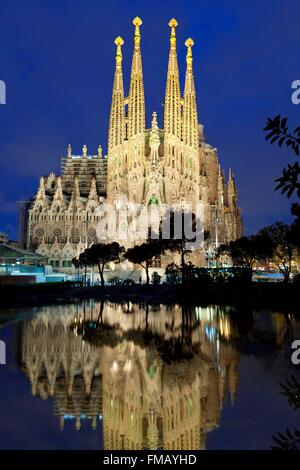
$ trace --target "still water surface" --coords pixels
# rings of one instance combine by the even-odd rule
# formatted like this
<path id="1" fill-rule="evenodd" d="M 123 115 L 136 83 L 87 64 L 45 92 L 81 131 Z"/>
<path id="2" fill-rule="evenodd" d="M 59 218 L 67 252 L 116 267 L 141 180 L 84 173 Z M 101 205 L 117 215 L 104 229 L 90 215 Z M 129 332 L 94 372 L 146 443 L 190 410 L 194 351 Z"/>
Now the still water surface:
<path id="1" fill-rule="evenodd" d="M 0 327 L 0 340 L 5 340 L 7 352 L 7 365 L 0 365 L 0 449 L 159 449 L 269 449 L 272 444 L 272 436 L 279 431 L 300 427 L 300 415 L 290 407 L 286 398 L 280 394 L 279 382 L 293 374 L 300 379 L 300 371 L 291 364 L 291 344 L 294 339 L 300 339 L 300 322 L 292 315 L 263 311 L 237 311 L 229 307 L 205 306 L 188 307 L 117 304 L 89 301 L 80 304 L 23 309 L 0 313 L 0 320 L 12 319 Z"/>

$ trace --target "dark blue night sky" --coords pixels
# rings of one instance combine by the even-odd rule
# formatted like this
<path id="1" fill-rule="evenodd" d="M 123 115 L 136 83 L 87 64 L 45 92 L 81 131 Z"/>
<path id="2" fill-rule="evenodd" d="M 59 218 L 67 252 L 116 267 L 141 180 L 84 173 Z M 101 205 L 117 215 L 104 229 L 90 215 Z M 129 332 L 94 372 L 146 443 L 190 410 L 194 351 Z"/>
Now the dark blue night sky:
<path id="1" fill-rule="evenodd" d="M 16 237 L 16 201 L 30 198 L 35 193 L 40 175 L 60 171 L 60 158 L 70 142 L 74 153 L 81 153 L 82 144 L 87 144 L 89 153 L 96 153 L 100 142 L 106 153 L 108 124 L 115 55 L 114 39 L 118 34 L 124 37 L 124 65 L 125 85 L 127 91 L 133 44 L 133 18 L 138 14 L 142 19 L 142 49 L 148 126 L 152 111 L 157 110 L 162 125 L 162 103 L 164 96 L 169 44 L 169 31 L 168 22 L 173 15 L 178 21 L 178 49 L 182 85 L 185 71 L 185 39 L 190 35 L 194 40 L 194 66 L 198 99 L 199 120 L 204 124 L 207 141 L 219 149 L 220 162 L 226 170 L 231 167 L 237 179 L 246 232 L 251 233 L 262 225 L 281 219 L 288 220 L 290 202 L 274 191 L 274 180 L 280 173 L 282 168 L 293 155 L 265 143 L 262 129 L 267 118 L 279 113 L 287 115 L 294 126 L 300 125 L 300 107 L 291 103 L 291 83 L 300 78 L 300 37 L 299 30 L 300 4 L 298 0 L 247 1 L 233 0 L 146 1 L 60 0 L 0 0 L 0 79 L 5 81 L 7 88 L 7 105 L 0 105 L 0 230 L 8 231 L 11 237 Z"/>

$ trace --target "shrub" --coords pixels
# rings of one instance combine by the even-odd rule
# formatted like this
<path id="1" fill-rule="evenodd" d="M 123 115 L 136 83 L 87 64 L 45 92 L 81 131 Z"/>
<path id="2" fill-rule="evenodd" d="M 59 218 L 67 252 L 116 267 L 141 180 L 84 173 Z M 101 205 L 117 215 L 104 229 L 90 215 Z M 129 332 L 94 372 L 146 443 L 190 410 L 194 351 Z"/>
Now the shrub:
<path id="1" fill-rule="evenodd" d="M 181 283 L 182 279 L 181 271 L 179 267 L 179 266 L 174 263 L 172 263 L 167 266 L 165 271 L 166 279 L 166 283 L 172 285 L 176 285 Z"/>
<path id="2" fill-rule="evenodd" d="M 161 277 L 155 270 L 152 274 L 151 279 L 153 285 L 159 285 L 161 281 Z"/>

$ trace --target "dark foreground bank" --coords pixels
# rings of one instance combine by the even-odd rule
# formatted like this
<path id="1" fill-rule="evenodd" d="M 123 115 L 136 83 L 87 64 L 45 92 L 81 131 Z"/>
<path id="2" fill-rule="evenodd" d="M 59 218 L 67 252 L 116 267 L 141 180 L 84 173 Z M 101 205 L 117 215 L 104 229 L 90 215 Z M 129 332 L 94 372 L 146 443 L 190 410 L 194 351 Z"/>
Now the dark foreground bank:
<path id="1" fill-rule="evenodd" d="M 115 302 L 123 302 L 130 301 L 134 303 L 148 302 L 156 304 L 191 303 L 230 305 L 245 305 L 259 308 L 269 308 L 282 310 L 289 309 L 300 310 L 300 288 L 299 284 L 269 283 L 253 283 L 244 285 L 224 283 L 217 283 L 190 285 L 170 285 L 164 284 L 160 285 L 106 286 L 83 287 L 75 283 L 55 283 L 53 284 L 41 284 L 18 286 L 0 286 L 0 307 L 18 307 L 67 303 L 86 298 L 104 299 Z"/>

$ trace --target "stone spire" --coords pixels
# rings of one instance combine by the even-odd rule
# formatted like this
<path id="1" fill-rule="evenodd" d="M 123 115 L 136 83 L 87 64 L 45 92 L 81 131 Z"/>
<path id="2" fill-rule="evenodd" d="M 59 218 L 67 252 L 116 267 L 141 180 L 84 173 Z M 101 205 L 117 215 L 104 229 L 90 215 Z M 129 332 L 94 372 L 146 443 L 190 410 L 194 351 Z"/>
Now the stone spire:
<path id="1" fill-rule="evenodd" d="M 72 193 L 70 202 L 70 206 L 76 207 L 80 205 L 80 192 L 79 183 L 77 175 L 74 178 Z"/>
<path id="2" fill-rule="evenodd" d="M 149 140 L 149 144 L 151 149 L 151 160 L 153 165 L 157 164 L 158 158 L 158 151 L 160 143 L 159 130 L 157 122 L 157 113 L 153 112 L 152 116 L 151 131 Z"/>
<path id="3" fill-rule="evenodd" d="M 221 167 L 222 166 L 218 165 L 218 176 L 217 185 L 218 201 L 218 205 L 220 208 L 223 207 L 224 201 L 224 178 Z"/>
<path id="4" fill-rule="evenodd" d="M 121 47 L 124 43 L 123 39 L 120 37 L 115 38 L 115 43 L 117 47 L 116 54 L 116 66 L 113 86 L 111 107 L 110 118 L 109 130 L 108 149 L 109 150 L 123 143 L 124 139 L 125 123 L 124 100 L 124 88 L 123 84 L 122 63 L 122 51 Z"/>
<path id="5" fill-rule="evenodd" d="M 41 177 L 39 182 L 39 186 L 38 191 L 36 197 L 36 201 L 44 201 L 45 199 L 45 186 L 44 177 Z"/>
<path id="6" fill-rule="evenodd" d="M 199 138 L 198 121 L 196 99 L 193 70 L 192 61 L 193 63 L 192 52 L 192 46 L 194 45 L 194 41 L 190 38 L 186 40 L 185 44 L 187 48 L 186 65 L 186 71 L 183 104 L 182 137 L 184 143 L 192 148 L 197 149 L 199 145 Z"/>
<path id="7" fill-rule="evenodd" d="M 234 177 L 232 173 L 231 169 L 229 169 L 229 174 L 227 191 L 228 199 L 228 205 L 231 207 L 235 206 L 237 201 L 237 192 Z"/>
<path id="8" fill-rule="evenodd" d="M 128 137 L 129 139 L 135 136 L 143 134 L 145 130 L 145 105 L 144 90 L 142 66 L 142 62 L 140 46 L 140 28 L 142 21 L 138 16 L 132 21 L 135 26 L 134 43 L 134 49 L 132 63 L 130 85 L 128 108 Z"/>
<path id="9" fill-rule="evenodd" d="M 170 42 L 170 49 L 168 67 L 166 90 L 164 108 L 164 126 L 165 136 L 173 136 L 180 140 L 181 140 L 181 99 L 179 77 L 178 64 L 176 48 L 176 28 L 178 24 L 174 18 L 170 20 L 169 25 L 171 29 Z"/>
<path id="10" fill-rule="evenodd" d="M 93 176 L 91 180 L 90 190 L 89 192 L 88 199 L 89 201 L 93 200 L 98 201 L 97 189 L 96 184 L 96 178 Z"/>
<path id="11" fill-rule="evenodd" d="M 57 177 L 57 183 L 55 193 L 54 192 L 53 202 L 55 201 L 59 201 L 63 202 L 63 194 L 62 190 L 61 177 Z"/>

